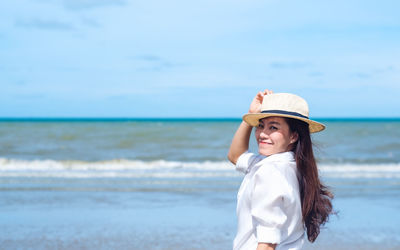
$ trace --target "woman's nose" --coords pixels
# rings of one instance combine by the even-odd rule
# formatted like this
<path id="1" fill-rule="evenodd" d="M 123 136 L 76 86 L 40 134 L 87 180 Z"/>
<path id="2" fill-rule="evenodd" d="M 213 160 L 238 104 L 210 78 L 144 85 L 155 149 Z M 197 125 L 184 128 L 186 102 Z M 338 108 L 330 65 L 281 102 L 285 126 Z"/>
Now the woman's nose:
<path id="1" fill-rule="evenodd" d="M 267 138 L 268 136 L 268 134 L 264 131 L 266 130 L 262 130 L 260 133 L 260 137 L 263 138 Z"/>

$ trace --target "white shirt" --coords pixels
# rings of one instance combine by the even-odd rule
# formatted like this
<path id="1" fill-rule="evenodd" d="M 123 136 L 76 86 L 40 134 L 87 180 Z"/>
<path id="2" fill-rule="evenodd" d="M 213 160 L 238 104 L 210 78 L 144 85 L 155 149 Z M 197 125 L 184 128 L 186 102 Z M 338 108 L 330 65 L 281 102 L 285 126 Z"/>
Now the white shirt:
<path id="1" fill-rule="evenodd" d="M 292 250 L 301 249 L 304 243 L 304 225 L 302 221 L 302 213 L 296 164 L 293 152 L 286 152 L 272 155 L 268 157 L 247 152 L 239 157 L 236 165 L 236 169 L 246 174 L 241 185 L 237 197 L 238 232 L 234 240 L 233 249 L 255 250 L 259 242 L 277 244 L 276 250 L 290 249 Z"/>

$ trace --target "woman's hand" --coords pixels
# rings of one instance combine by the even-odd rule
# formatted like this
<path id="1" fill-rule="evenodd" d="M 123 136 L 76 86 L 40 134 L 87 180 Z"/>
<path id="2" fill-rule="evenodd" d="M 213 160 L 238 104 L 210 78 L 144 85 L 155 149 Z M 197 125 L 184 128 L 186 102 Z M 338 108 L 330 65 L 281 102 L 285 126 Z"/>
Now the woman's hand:
<path id="1" fill-rule="evenodd" d="M 278 244 L 262 243 L 258 243 L 257 249 L 255 250 L 275 250 L 275 249 L 277 245 Z"/>
<path id="2" fill-rule="evenodd" d="M 262 92 L 261 91 L 257 93 L 257 94 L 254 98 L 251 104 L 249 109 L 249 113 L 260 113 L 261 111 L 261 106 L 263 99 L 265 95 L 272 94 L 273 92 L 274 91 L 270 90 L 267 89 Z"/>

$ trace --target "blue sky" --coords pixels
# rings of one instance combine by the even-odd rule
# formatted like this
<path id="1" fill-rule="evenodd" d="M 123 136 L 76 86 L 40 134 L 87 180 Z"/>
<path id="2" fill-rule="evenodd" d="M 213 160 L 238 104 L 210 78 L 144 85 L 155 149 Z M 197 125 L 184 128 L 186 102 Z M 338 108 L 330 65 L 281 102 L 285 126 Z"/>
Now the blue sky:
<path id="1" fill-rule="evenodd" d="M 258 91 L 268 87 L 276 92 L 291 92 L 304 97 L 309 103 L 311 117 L 400 117 L 400 34 L 399 1 L 284 1 L 226 0 L 184 1 L 72 0 L 17 0 L 0 2 L 0 117 L 239 117 L 247 111 L 250 101 Z"/>

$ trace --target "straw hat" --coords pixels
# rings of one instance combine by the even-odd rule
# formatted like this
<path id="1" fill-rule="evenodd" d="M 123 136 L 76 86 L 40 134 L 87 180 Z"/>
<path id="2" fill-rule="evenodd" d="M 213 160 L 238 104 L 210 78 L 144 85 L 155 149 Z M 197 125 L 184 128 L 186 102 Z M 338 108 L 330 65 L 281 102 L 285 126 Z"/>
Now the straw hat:
<path id="1" fill-rule="evenodd" d="M 297 119 L 305 122 L 309 124 L 310 133 L 313 133 L 321 131 L 325 129 L 325 125 L 309 119 L 309 111 L 307 102 L 302 98 L 296 95 L 287 93 L 277 93 L 273 94 L 268 94 L 263 97 L 263 101 L 261 107 L 261 113 L 249 113 L 243 116 L 243 120 L 247 123 L 252 126 L 258 126 L 259 120 L 268 117 L 275 116 L 291 118 Z"/>

